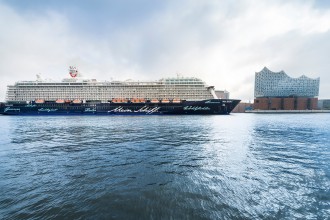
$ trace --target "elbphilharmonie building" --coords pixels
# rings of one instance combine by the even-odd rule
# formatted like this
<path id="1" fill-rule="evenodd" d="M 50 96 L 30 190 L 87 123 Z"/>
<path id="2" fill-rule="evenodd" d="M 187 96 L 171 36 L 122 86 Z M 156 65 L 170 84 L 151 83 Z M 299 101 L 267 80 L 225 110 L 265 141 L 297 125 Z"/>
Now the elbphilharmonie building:
<path id="1" fill-rule="evenodd" d="M 265 67 L 259 72 L 256 72 L 255 77 L 255 97 L 288 97 L 292 96 L 301 97 L 317 97 L 319 94 L 319 90 L 320 78 L 312 79 L 307 77 L 303 75 L 298 78 L 292 78 L 287 75 L 284 71 L 277 72 L 273 72 Z"/>
<path id="2" fill-rule="evenodd" d="M 283 71 L 278 72 L 274 72 L 264 67 L 261 71 L 255 73 L 255 94 L 254 109 L 267 110 L 306 110 L 317 109 L 317 97 L 319 94 L 319 90 L 320 78 L 313 79 L 305 76 L 304 75 L 297 78 L 290 77 Z"/>

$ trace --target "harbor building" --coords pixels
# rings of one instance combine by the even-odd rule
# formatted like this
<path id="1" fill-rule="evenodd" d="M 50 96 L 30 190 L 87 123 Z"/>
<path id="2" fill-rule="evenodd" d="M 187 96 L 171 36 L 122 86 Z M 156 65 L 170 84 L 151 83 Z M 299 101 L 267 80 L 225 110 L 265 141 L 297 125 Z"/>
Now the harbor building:
<path id="1" fill-rule="evenodd" d="M 244 112 L 249 111 L 253 109 L 253 103 L 240 102 L 233 110 L 232 112 L 235 113 L 246 113 Z"/>
<path id="2" fill-rule="evenodd" d="M 261 71 L 255 73 L 255 87 L 254 94 L 255 98 L 254 103 L 254 109 L 263 110 L 310 110 L 317 109 L 318 103 L 319 88 L 320 78 L 313 79 L 303 75 L 297 78 L 293 78 L 289 76 L 283 71 L 278 72 L 274 72 L 264 67 Z"/>
<path id="3" fill-rule="evenodd" d="M 318 100 L 318 108 L 321 110 L 330 110 L 330 99 L 320 99 L 322 100 Z"/>
<path id="4" fill-rule="evenodd" d="M 230 93 L 228 91 L 224 90 L 215 90 L 215 95 L 216 93 L 217 98 L 222 99 L 229 99 L 229 95 Z"/>

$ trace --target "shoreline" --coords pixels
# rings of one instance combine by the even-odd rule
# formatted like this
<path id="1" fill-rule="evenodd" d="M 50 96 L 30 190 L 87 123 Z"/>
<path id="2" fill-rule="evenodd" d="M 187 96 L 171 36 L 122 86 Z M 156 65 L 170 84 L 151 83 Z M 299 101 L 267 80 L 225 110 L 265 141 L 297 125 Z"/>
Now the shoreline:
<path id="1" fill-rule="evenodd" d="M 289 113 L 293 113 L 297 114 L 302 113 L 330 113 L 330 110 L 246 110 L 245 113 L 249 113 L 266 114 L 274 114 Z"/>

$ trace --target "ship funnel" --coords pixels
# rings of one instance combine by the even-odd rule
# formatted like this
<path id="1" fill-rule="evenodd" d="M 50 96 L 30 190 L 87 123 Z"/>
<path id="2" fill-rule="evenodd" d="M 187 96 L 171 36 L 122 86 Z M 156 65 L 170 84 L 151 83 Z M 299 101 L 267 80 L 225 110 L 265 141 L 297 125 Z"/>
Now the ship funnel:
<path id="1" fill-rule="evenodd" d="M 70 66 L 69 69 L 69 73 L 72 78 L 74 78 L 78 76 L 78 71 L 77 67 L 73 66 Z"/>
<path id="2" fill-rule="evenodd" d="M 40 74 L 36 74 L 37 80 L 38 81 L 42 81 L 41 76 Z"/>

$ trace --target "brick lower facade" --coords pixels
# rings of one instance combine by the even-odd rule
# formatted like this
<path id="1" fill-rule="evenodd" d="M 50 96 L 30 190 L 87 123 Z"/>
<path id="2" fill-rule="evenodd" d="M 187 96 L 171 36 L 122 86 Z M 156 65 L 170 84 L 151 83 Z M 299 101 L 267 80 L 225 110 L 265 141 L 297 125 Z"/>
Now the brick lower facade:
<path id="1" fill-rule="evenodd" d="M 263 97 L 261 98 L 257 98 L 254 100 L 254 104 L 253 109 L 265 110 L 313 110 L 317 109 L 318 98 L 298 97 L 273 97 L 269 98 L 267 97 Z"/>

